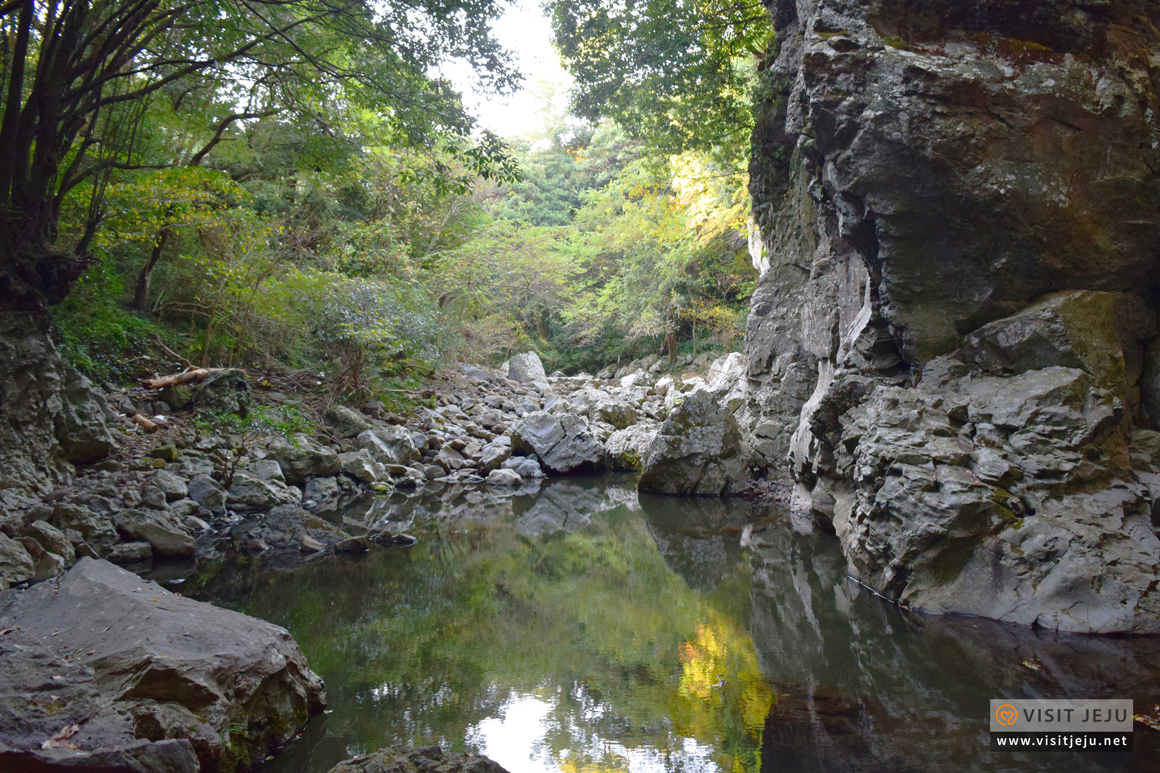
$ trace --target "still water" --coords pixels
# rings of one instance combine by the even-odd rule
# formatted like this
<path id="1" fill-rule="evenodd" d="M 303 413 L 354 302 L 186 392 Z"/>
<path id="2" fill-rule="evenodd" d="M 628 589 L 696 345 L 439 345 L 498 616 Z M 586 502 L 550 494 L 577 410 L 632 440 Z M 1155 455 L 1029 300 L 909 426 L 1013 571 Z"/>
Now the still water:
<path id="1" fill-rule="evenodd" d="M 274 773 L 323 773 L 343 759 L 398 742 L 487 754 L 513 773 L 840 771 L 1160 771 L 1160 734 L 1137 725 L 1132 753 L 991 753 L 988 746 L 987 715 L 989 698 L 1133 698 L 1139 714 L 1160 701 L 1160 640 L 1060 636 L 968 618 L 927 617 L 898 610 L 849 580 L 835 539 L 825 534 L 796 534 L 787 515 L 741 502 L 637 496 L 631 480 L 557 480 L 510 497 L 456 490 L 419 498 L 366 500 L 332 517 L 348 525 L 389 523 L 421 536 L 418 544 L 351 558 L 322 557 L 282 572 L 253 561 L 223 565 L 182 590 L 288 627 L 329 689 L 329 709 L 264 770 Z"/>

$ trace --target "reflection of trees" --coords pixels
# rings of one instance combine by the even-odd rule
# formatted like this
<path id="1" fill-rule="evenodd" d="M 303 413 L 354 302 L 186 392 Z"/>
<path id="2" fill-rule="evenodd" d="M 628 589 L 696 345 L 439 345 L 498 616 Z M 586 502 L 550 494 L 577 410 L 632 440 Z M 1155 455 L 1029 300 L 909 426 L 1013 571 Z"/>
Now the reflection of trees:
<path id="1" fill-rule="evenodd" d="M 771 701 L 751 641 L 741 625 L 667 568 L 641 516 L 622 505 L 607 510 L 599 490 L 575 484 L 545 487 L 541 502 L 523 502 L 514 515 L 473 522 L 465 505 L 444 505 L 448 528 L 425 534 L 415 548 L 374 553 L 361 560 L 317 559 L 290 573 L 264 573 L 251 566 L 206 582 L 203 589 L 220 600 L 233 596 L 244 610 L 288 627 L 329 686 L 332 712 L 309 769 L 324 770 L 351 750 L 370 749 L 393 742 L 440 743 L 461 750 L 473 724 L 502 713 L 505 703 L 518 694 L 538 696 L 550 706 L 542 750 L 547 758 L 576 770 L 624 769 L 623 754 L 648 748 L 680 770 L 684 737 L 694 737 L 722 770 L 758 770 L 760 730 Z M 541 525 L 559 521 L 560 529 L 524 529 L 531 512 Z M 748 582 L 744 565 L 730 582 Z"/>
<path id="2" fill-rule="evenodd" d="M 987 752 L 987 707 L 990 697 L 1069 697 L 1152 696 L 1160 685 L 1160 639 L 1117 639 L 1059 634 L 1003 625 L 982 619 L 909 614 L 877 598 L 846 578 L 846 563 L 832 535 L 795 533 L 785 517 L 751 518 L 754 527 L 742 552 L 739 539 L 721 536 L 732 531 L 741 508 L 733 502 L 640 497 L 650 531 L 670 568 L 713 597 L 743 599 L 750 611 L 730 610 L 732 620 L 746 620 L 762 674 L 775 685 L 777 699 L 766 717 L 762 741 L 762 770 L 807 773 L 826 771 L 898 772 L 936 770 L 1097 770 L 1091 757 L 1028 754 L 1016 759 Z M 1135 760 L 1160 770 L 1160 744 L 1148 734 L 1136 733 Z M 699 690 L 712 680 L 713 668 L 705 666 L 689 677 Z M 744 591 L 739 593 L 738 565 L 746 565 Z M 1114 769 L 1125 760 L 1104 760 Z"/>

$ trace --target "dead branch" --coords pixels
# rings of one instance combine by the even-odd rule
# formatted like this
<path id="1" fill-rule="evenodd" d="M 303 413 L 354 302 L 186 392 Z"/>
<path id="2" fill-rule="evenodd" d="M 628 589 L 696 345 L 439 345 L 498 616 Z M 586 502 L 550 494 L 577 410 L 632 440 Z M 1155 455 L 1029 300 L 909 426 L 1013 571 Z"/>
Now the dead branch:
<path id="1" fill-rule="evenodd" d="M 158 429 L 158 425 L 149 419 L 138 413 L 131 416 L 132 420 L 140 426 L 147 432 L 153 433 Z"/>
<path id="2" fill-rule="evenodd" d="M 185 366 L 187 370 L 194 368 L 193 364 L 187 359 L 174 351 L 163 342 L 159 335 L 155 335 L 155 340 L 159 347 L 167 353 L 181 362 Z"/>
<path id="3" fill-rule="evenodd" d="M 217 372 L 224 369 L 195 368 L 186 370 L 180 373 L 144 380 L 142 385 L 147 389 L 152 390 L 194 382 L 202 380 L 212 372 Z"/>

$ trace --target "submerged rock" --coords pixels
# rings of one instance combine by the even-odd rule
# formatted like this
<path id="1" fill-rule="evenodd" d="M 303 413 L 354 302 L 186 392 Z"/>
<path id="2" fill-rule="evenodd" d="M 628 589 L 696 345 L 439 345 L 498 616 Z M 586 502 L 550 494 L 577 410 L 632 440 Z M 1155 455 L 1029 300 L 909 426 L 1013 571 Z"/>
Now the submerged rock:
<path id="1" fill-rule="evenodd" d="M 1 760 L 15 770 L 55 765 L 69 768 L 157 771 L 219 770 L 228 757 L 245 764 L 290 739 L 308 718 L 325 707 L 325 689 L 286 630 L 254 618 L 181 597 L 106 562 L 84 558 L 56 583 L 42 583 L 24 592 L 8 591 L 0 596 L 0 627 L 13 630 L 2 643 L 0 702 L 10 720 L 0 728 Z"/>
<path id="2" fill-rule="evenodd" d="M 463 754 L 444 751 L 438 746 L 416 748 L 395 746 L 379 750 L 369 755 L 354 758 L 343 762 L 331 769 L 328 773 L 508 773 L 505 769 L 487 757 L 471 753 Z"/>

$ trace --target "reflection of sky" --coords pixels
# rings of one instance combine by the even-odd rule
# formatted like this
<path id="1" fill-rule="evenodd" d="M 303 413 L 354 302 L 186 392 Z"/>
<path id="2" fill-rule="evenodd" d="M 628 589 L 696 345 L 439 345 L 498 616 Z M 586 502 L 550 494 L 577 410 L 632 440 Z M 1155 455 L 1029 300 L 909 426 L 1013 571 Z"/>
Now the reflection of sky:
<path id="1" fill-rule="evenodd" d="M 561 753 L 562 759 L 554 759 L 546 740 L 547 733 L 555 725 L 552 719 L 553 705 L 540 696 L 528 694 L 514 694 L 501 708 L 498 716 L 485 719 L 468 730 L 468 744 L 512 773 L 543 773 L 563 771 L 562 763 L 570 756 L 568 749 Z M 680 738 L 677 754 L 653 748 L 627 748 L 616 742 L 593 734 L 587 739 L 586 748 L 573 750 L 590 759 L 599 760 L 599 769 L 606 771 L 621 770 L 631 773 L 665 773 L 672 770 L 687 773 L 716 773 L 719 767 L 712 761 L 713 749 L 690 738 Z M 582 763 L 568 767 L 574 771 L 583 771 L 586 766 Z"/>

